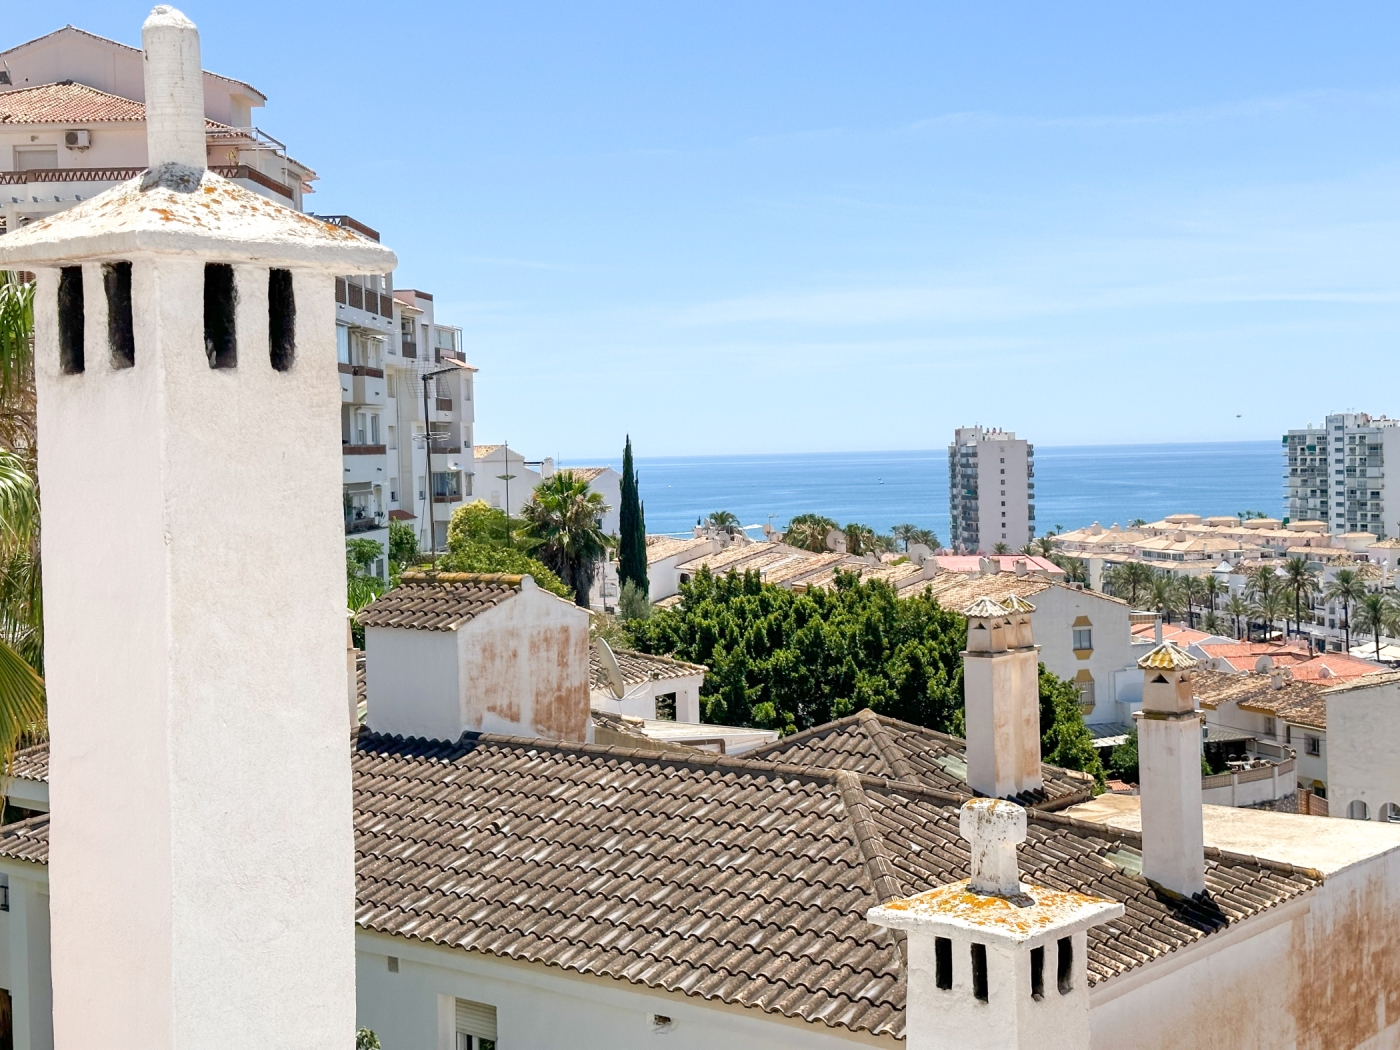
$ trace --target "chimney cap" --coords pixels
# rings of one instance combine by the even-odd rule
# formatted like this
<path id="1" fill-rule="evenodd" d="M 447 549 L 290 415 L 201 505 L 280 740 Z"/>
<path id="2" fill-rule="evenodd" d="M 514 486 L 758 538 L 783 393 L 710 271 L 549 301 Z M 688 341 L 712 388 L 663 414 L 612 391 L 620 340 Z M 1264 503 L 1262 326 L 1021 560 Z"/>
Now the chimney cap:
<path id="1" fill-rule="evenodd" d="M 965 618 L 995 618 L 1004 617 L 1008 611 L 1006 606 L 987 596 L 980 596 L 971 603 L 963 612 Z"/>
<path id="2" fill-rule="evenodd" d="M 969 844 L 971 871 L 968 887 L 972 892 L 995 896 L 1012 897 L 1022 893 L 1015 847 L 1027 837 L 1027 819 L 1025 809 L 1014 803 L 998 799 L 978 798 L 964 803 L 959 814 L 960 835 Z"/>
<path id="3" fill-rule="evenodd" d="M 1185 670 L 1197 666 L 1198 660 L 1168 639 L 1160 643 L 1138 660 L 1138 668 L 1158 670 Z"/>
<path id="4" fill-rule="evenodd" d="M 1036 607 L 1024 598 L 1019 595 L 1013 594 L 1003 601 L 1003 606 L 1008 612 L 1017 613 L 1031 613 L 1036 611 Z"/>

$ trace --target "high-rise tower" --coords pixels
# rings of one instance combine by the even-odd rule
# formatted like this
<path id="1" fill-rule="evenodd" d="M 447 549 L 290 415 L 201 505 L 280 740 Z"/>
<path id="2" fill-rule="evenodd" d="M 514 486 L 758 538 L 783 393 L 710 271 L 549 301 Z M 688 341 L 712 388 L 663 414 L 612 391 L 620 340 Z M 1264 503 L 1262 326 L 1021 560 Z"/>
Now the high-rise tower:
<path id="1" fill-rule="evenodd" d="M 205 170 L 199 34 L 181 13 L 161 5 L 143 27 L 150 169 L 145 175 L 0 239 L 0 267 L 36 272 L 35 317 L 52 796 L 50 871 L 55 1042 L 69 1047 L 347 1047 L 354 1025 L 353 858 L 346 684 L 339 394 L 335 368 L 333 274 L 389 272 L 394 254 L 352 232 L 289 210 Z"/>
<path id="2" fill-rule="evenodd" d="M 1018 551 L 1035 536 L 1033 445 L 1009 432 L 971 427 L 958 429 L 949 448 L 950 548 L 970 552 L 992 552 L 1002 543 L 1011 552 Z"/>

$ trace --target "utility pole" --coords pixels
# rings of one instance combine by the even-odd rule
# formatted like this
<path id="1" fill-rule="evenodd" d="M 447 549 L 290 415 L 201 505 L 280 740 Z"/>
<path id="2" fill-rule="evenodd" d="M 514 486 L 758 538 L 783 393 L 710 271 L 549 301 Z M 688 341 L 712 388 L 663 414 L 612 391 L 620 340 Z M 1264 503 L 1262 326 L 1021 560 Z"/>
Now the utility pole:
<path id="1" fill-rule="evenodd" d="M 425 499 L 427 507 L 426 512 L 432 569 L 436 569 L 436 536 L 434 510 L 436 497 L 433 491 L 432 452 L 432 435 L 430 421 L 428 391 L 429 381 L 440 375 L 452 373 L 458 370 L 455 366 L 436 370 L 422 374 L 423 390 L 424 424 L 425 456 L 427 473 Z"/>
<path id="2" fill-rule="evenodd" d="M 513 547 L 512 515 L 510 505 L 509 483 L 516 475 L 510 473 L 508 439 L 503 445 L 504 460 L 506 473 L 496 476 L 496 478 L 505 481 L 505 501 L 506 527 L 508 546 Z"/>

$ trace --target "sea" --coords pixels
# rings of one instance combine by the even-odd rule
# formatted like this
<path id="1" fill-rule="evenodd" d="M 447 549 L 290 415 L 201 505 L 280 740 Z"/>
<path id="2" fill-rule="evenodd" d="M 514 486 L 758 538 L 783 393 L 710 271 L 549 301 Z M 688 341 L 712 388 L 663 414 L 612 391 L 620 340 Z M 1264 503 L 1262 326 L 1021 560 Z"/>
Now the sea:
<path id="1" fill-rule="evenodd" d="M 820 513 L 844 525 L 856 521 L 883 533 L 899 522 L 933 529 L 942 543 L 948 536 L 948 463 L 946 449 L 919 451 L 667 457 L 637 457 L 637 467 L 647 532 L 683 535 L 709 513 L 726 509 L 739 517 L 743 525 L 758 531 L 766 522 L 781 530 L 793 514 Z M 1099 522 L 1105 526 L 1140 518 L 1153 522 L 1172 512 L 1230 516 L 1248 510 L 1281 517 L 1283 496 L 1281 445 L 1275 441 L 1247 442 L 1035 447 L 1035 497 L 1037 532 L 1069 530 Z"/>

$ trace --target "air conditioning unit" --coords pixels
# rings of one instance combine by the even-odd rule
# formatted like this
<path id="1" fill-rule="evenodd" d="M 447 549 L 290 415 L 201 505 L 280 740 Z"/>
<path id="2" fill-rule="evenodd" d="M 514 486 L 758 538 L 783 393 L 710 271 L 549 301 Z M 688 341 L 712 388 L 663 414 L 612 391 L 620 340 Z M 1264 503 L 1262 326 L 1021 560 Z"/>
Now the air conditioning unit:
<path id="1" fill-rule="evenodd" d="M 91 144 L 90 132 L 85 129 L 80 130 L 70 130 L 65 133 L 65 146 L 70 149 L 85 150 L 89 148 Z"/>

